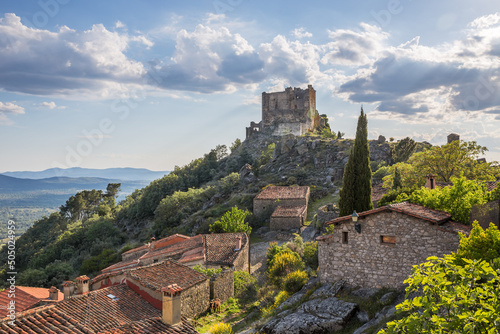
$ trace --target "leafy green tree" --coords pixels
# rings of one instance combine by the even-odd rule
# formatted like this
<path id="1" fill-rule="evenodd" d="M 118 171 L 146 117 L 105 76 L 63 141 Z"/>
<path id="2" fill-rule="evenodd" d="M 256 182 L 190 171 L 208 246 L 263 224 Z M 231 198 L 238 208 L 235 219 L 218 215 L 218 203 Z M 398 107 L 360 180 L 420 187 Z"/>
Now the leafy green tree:
<path id="1" fill-rule="evenodd" d="M 415 152 L 416 146 L 416 142 L 412 139 L 408 137 L 406 137 L 397 143 L 393 150 L 392 154 L 392 158 L 395 163 L 404 162 L 408 160 L 411 155 Z"/>
<path id="2" fill-rule="evenodd" d="M 343 139 L 343 136 L 346 134 L 344 132 L 338 131 L 337 135 L 337 139 Z"/>
<path id="3" fill-rule="evenodd" d="M 340 216 L 350 215 L 355 210 L 360 212 L 373 209 L 373 205 L 371 197 L 372 189 L 371 179 L 372 175 L 370 164 L 370 154 L 367 137 L 367 119 L 361 107 L 361 113 L 358 120 L 355 142 L 351 150 L 350 156 L 345 168 L 343 180 L 343 186 L 340 192 L 339 209 Z"/>
<path id="4" fill-rule="evenodd" d="M 232 154 L 240 145 L 241 147 L 241 140 L 238 138 L 236 138 L 236 139 L 232 144 L 230 147 L 230 150 Z"/>
<path id="5" fill-rule="evenodd" d="M 473 222 L 473 223 L 473 228 L 468 236 L 463 234 L 460 235 L 460 244 L 457 253 L 457 258 L 460 259 L 483 260 L 490 262 L 500 257 L 500 232 L 495 224 L 491 223 L 489 227 L 484 231 L 477 221 Z"/>
<path id="6" fill-rule="evenodd" d="M 500 329 L 500 280 L 497 272 L 484 260 L 476 260 L 464 259 L 465 265 L 457 264 L 456 256 L 446 254 L 444 258 L 431 257 L 424 263 L 414 267 L 412 274 L 405 282 L 409 285 L 406 289 L 406 301 L 396 306 L 397 312 L 405 316 L 400 320 L 389 322 L 386 329 L 378 333 L 498 333 Z M 412 294 L 417 296 L 410 299 Z"/>
<path id="7" fill-rule="evenodd" d="M 241 210 L 236 206 L 232 208 L 232 210 L 227 212 L 222 216 L 220 220 L 216 221 L 210 225 L 209 231 L 212 233 L 227 233 L 244 232 L 250 235 L 252 228 L 245 221 L 246 217 L 251 213 L 246 210 Z"/>
<path id="8" fill-rule="evenodd" d="M 469 224 L 469 218 L 471 209 L 473 205 L 486 203 L 487 193 L 484 184 L 461 177 L 462 178 L 452 178 L 453 186 L 440 188 L 430 189 L 423 187 L 412 192 L 408 199 L 410 202 L 420 204 L 427 207 L 448 212 L 452 215 L 452 219 L 465 224 Z"/>

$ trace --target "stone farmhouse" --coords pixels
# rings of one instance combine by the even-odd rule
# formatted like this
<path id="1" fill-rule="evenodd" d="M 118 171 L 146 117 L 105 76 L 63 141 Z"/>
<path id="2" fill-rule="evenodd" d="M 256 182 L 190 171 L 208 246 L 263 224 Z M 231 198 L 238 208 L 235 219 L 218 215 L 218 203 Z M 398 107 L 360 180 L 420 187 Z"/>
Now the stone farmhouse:
<path id="1" fill-rule="evenodd" d="M 97 333 L 108 334 L 127 333 L 194 334 L 198 333 L 181 313 L 181 301 L 184 290 L 176 285 L 171 285 L 161 288 L 161 309 L 157 308 L 126 284 L 117 285 L 73 297 L 57 303 L 43 306 L 17 313 L 14 321 L 7 317 L 0 320 L 0 333 L 31 333 L 50 334 L 54 333 L 77 334 L 92 334 Z"/>
<path id="2" fill-rule="evenodd" d="M 9 314 L 9 310 L 7 308 L 11 300 L 15 301 L 15 308 L 16 312 L 20 312 L 29 309 L 43 305 L 52 304 L 57 302 L 63 300 L 63 294 L 55 287 L 51 287 L 50 289 L 34 287 L 16 286 L 15 289 L 15 296 L 13 299 L 9 298 L 10 289 L 6 289 L 0 292 L 0 314 L 0 319 L 5 317 Z"/>
<path id="3" fill-rule="evenodd" d="M 122 261 L 103 269 L 101 273 L 109 273 L 117 271 L 121 271 L 155 263 L 168 259 L 174 260 L 191 268 L 198 264 L 202 265 L 208 268 L 214 268 L 227 267 L 239 270 L 249 271 L 249 241 L 248 236 L 244 233 L 221 233 L 219 234 L 207 234 L 190 237 L 178 234 L 173 235 L 156 241 L 153 239 L 147 244 L 137 248 L 127 251 L 122 254 Z"/>
<path id="4" fill-rule="evenodd" d="M 359 220 L 354 223 L 351 216 L 339 217 L 327 223 L 335 226 L 333 234 L 318 237 L 318 257 L 319 263 L 318 274 L 322 282 L 331 282 L 343 279 L 352 287 L 384 287 L 401 288 L 405 279 L 410 275 L 412 266 L 422 263 L 430 256 L 440 256 L 456 251 L 459 244 L 459 237 L 458 232 L 469 233 L 470 227 L 451 221 L 451 215 L 445 212 L 430 209 L 419 205 L 404 202 L 398 204 L 394 204 L 359 213 Z"/>
<path id="5" fill-rule="evenodd" d="M 258 123 L 252 121 L 246 129 L 246 138 L 250 137 L 253 133 L 264 131 L 273 135 L 278 136 L 288 134 L 292 134 L 297 136 L 302 135 L 308 132 L 312 132 L 320 126 L 320 117 L 316 108 L 316 92 L 310 84 L 307 89 L 287 87 L 283 92 L 262 93 L 262 121 Z"/>
<path id="6" fill-rule="evenodd" d="M 263 220 L 270 218 L 270 230 L 279 230 L 300 229 L 306 219 L 307 209 L 310 193 L 310 188 L 307 186 L 269 186 L 264 189 L 254 198 L 253 207 L 253 212 L 255 216 Z"/>

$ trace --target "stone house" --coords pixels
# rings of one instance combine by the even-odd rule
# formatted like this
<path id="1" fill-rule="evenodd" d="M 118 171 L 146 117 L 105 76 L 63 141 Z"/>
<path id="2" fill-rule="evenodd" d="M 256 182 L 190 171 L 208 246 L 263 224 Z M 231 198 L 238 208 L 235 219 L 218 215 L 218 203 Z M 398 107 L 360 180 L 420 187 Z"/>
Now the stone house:
<path id="1" fill-rule="evenodd" d="M 359 213 L 359 219 L 355 224 L 350 216 L 339 217 L 327 223 L 335 226 L 333 234 L 318 237 L 318 257 L 319 263 L 318 274 L 322 282 L 331 282 L 343 279 L 352 287 L 384 287 L 401 288 L 405 279 L 410 275 L 412 267 L 423 262 L 430 256 L 440 256 L 456 251 L 459 244 L 459 237 L 458 232 L 469 233 L 470 227 L 451 221 L 451 215 L 445 212 L 430 209 L 419 205 L 403 202 L 382 207 Z"/>
<path id="2" fill-rule="evenodd" d="M 160 262 L 167 259 L 172 259 L 191 268 L 199 264 L 208 268 L 217 268 L 224 267 L 233 268 L 239 270 L 249 271 L 249 241 L 248 236 L 244 233 L 220 233 L 218 234 L 205 234 L 192 237 L 177 234 L 158 240 L 153 239 L 147 244 L 128 251 L 123 253 L 121 261 L 106 268 L 101 271 L 104 274 L 136 268 L 142 266 Z"/>
<path id="3" fill-rule="evenodd" d="M 306 218 L 308 202 L 310 194 L 310 188 L 307 186 L 269 186 L 264 189 L 254 198 L 253 205 L 253 212 L 256 217 L 263 220 L 270 218 L 271 222 L 270 228 L 275 230 L 282 229 L 297 229 L 301 227 Z"/>
<path id="4" fill-rule="evenodd" d="M 265 131 L 276 136 L 281 136 L 287 134 L 292 134 L 298 136 L 302 135 L 308 132 L 312 132 L 317 129 L 320 124 L 320 117 L 316 107 L 316 92 L 311 84 L 305 89 L 288 87 L 282 92 L 262 93 L 262 121 L 258 123 L 252 121 L 249 127 L 246 128 L 246 138 L 257 132 Z"/>

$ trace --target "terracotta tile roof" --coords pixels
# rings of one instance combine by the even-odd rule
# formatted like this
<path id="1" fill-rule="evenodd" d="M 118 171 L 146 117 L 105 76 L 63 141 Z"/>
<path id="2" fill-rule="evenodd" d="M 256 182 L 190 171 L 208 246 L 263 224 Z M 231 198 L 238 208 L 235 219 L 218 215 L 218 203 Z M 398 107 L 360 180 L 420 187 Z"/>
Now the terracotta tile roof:
<path id="1" fill-rule="evenodd" d="M 309 188 L 308 186 L 268 186 L 257 195 L 255 199 L 267 200 L 282 199 L 305 199 L 307 195 Z"/>
<path id="2" fill-rule="evenodd" d="M 139 261 L 138 259 L 135 259 L 131 260 L 121 261 L 112 265 L 101 270 L 102 273 L 118 271 L 122 271 L 125 269 L 130 268 L 134 268 L 139 266 Z"/>
<path id="3" fill-rule="evenodd" d="M 204 260 L 205 258 L 205 248 L 204 246 L 193 249 L 187 252 L 183 253 L 182 257 L 177 261 L 180 263 L 185 263 L 197 260 Z"/>
<path id="4" fill-rule="evenodd" d="M 239 252 L 236 251 L 238 244 L 237 236 L 242 238 L 242 247 L 243 249 L 248 242 L 248 236 L 244 233 L 221 233 L 219 234 L 210 234 L 204 235 L 205 239 L 205 248 L 206 264 L 218 265 L 233 266 Z"/>
<path id="5" fill-rule="evenodd" d="M 16 286 L 15 295 L 14 302 L 15 300 L 16 311 L 20 312 L 35 306 L 41 301 L 45 300 L 49 300 L 49 289 L 33 287 Z M 9 290 L 7 289 L 0 292 L 0 306 L 8 306 L 11 300 L 8 296 Z M 7 309 L 0 308 L 0 318 L 6 317 L 7 313 Z M 59 292 L 58 295 L 58 300 L 60 301 L 64 299 L 63 293 Z"/>
<path id="6" fill-rule="evenodd" d="M 472 229 L 472 226 L 465 225 L 457 222 L 451 221 L 449 221 L 439 226 L 438 229 L 444 231 L 456 233 L 460 232 L 469 235 Z"/>
<path id="7" fill-rule="evenodd" d="M 303 206 L 277 206 L 273 213 L 272 212 L 271 218 L 285 218 L 296 217 L 300 217 L 303 215 L 307 208 L 304 204 Z"/>
<path id="8" fill-rule="evenodd" d="M 172 235 L 154 242 L 154 249 L 156 249 L 164 247 L 177 242 L 182 241 L 182 239 L 189 239 L 190 237 L 180 234 L 176 234 Z M 147 244 L 130 250 L 123 253 L 124 254 L 131 254 L 141 250 L 147 250 L 150 248 L 150 244 Z"/>
<path id="9" fill-rule="evenodd" d="M 9 325 L 10 318 L 0 319 L 0 333 L 26 333 L 53 334 L 57 333 L 72 334 L 119 334 L 134 333 L 194 334 L 198 333 L 188 321 L 183 317 L 181 324 L 174 327 L 163 323 L 160 310 L 158 310 L 125 285 L 121 285 L 95 291 L 87 295 L 75 297 L 60 303 L 36 308 L 28 311 L 17 313 L 14 327 Z M 109 298 L 107 294 L 112 294 L 115 298 Z"/>
<path id="10" fill-rule="evenodd" d="M 119 328 L 108 331 L 99 333 L 102 334 L 141 334 L 148 333 L 171 334 L 199 334 L 194 328 L 187 320 L 186 318 L 182 317 L 182 324 L 174 327 L 164 324 L 160 317 L 156 317 L 158 318 L 153 318 L 142 321 L 140 321 L 125 325 Z"/>
<path id="11" fill-rule="evenodd" d="M 189 288 L 208 279 L 208 276 L 200 273 L 186 266 L 173 261 L 168 260 L 163 262 L 154 264 L 131 270 L 126 273 L 126 276 L 137 281 L 142 285 L 153 290 L 159 291 L 164 287 L 173 284 L 177 284 L 184 290 Z"/>
<path id="12" fill-rule="evenodd" d="M 401 213 L 418 218 L 437 224 L 441 224 L 451 219 L 451 215 L 449 213 L 442 211 L 427 208 L 423 206 L 411 203 L 405 202 L 393 204 L 370 210 L 358 213 L 359 217 L 362 217 L 381 212 L 388 211 L 400 212 Z M 352 219 L 351 215 L 340 217 L 326 223 L 327 224 L 331 224 L 340 223 Z"/>
<path id="13" fill-rule="evenodd" d="M 151 251 L 143 255 L 140 259 L 145 259 L 161 255 L 165 257 L 171 257 L 176 255 L 180 255 L 185 252 L 199 247 L 203 246 L 203 235 L 199 235 L 189 238 L 184 241 L 178 242 L 174 244 L 161 248 Z"/>

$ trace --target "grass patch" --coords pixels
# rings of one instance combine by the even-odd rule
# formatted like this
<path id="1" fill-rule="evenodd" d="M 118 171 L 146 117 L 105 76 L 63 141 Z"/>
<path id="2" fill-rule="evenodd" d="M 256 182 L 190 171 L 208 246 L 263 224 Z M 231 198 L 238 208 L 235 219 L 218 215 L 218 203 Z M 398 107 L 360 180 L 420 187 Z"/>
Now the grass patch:
<path id="1" fill-rule="evenodd" d="M 207 332 L 213 324 L 220 322 L 226 322 L 232 315 L 241 313 L 240 305 L 238 300 L 234 298 L 229 298 L 226 302 L 221 305 L 221 313 L 213 313 L 207 312 L 202 316 L 196 319 L 197 324 L 196 329 L 198 332 L 203 333 Z"/>

